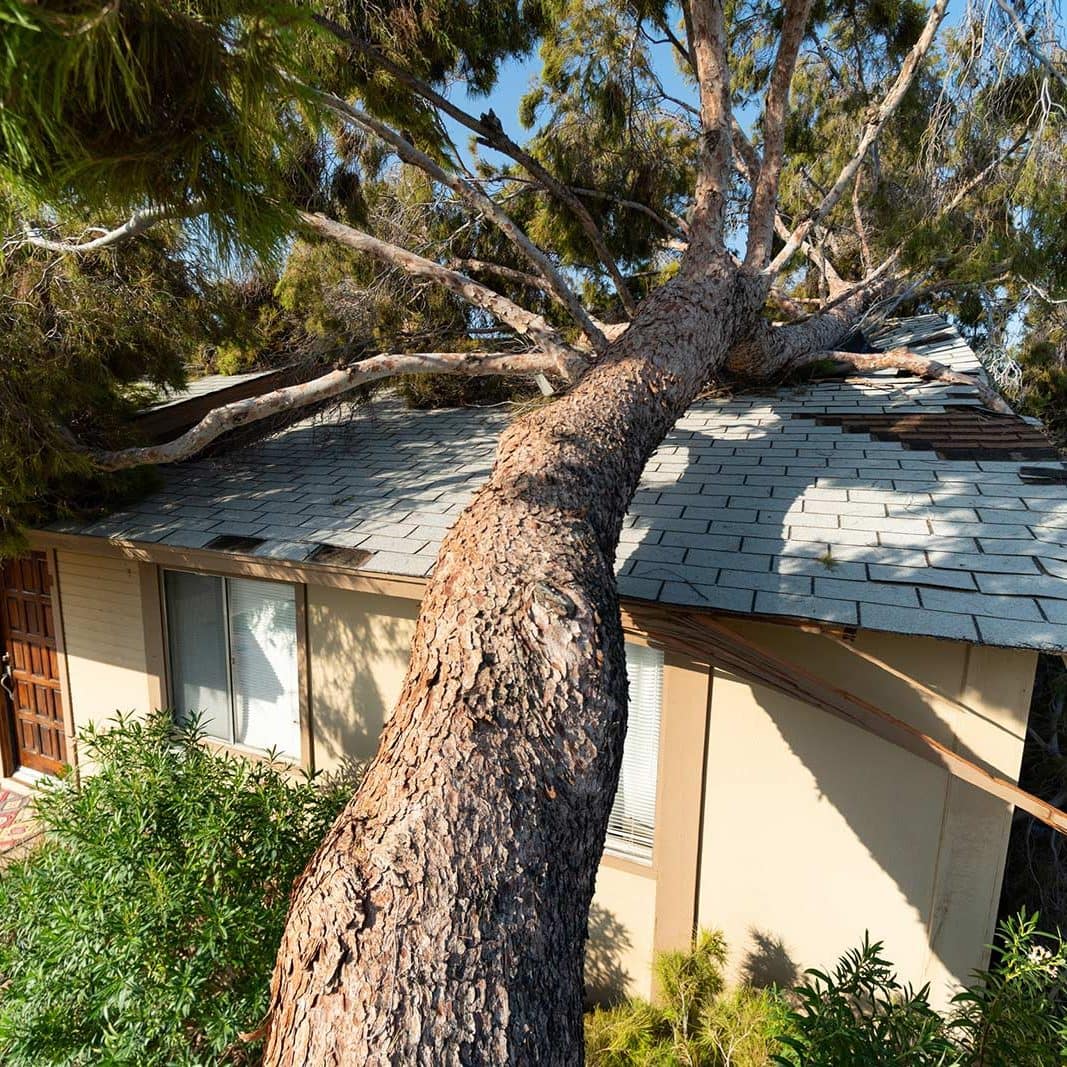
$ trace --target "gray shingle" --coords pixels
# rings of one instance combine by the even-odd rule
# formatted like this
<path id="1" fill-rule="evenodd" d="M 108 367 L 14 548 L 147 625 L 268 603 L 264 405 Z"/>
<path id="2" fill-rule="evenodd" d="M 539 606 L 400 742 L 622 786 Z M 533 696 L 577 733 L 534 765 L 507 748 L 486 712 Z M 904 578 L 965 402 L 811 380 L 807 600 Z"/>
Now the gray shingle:
<path id="1" fill-rule="evenodd" d="M 872 564 L 868 568 L 871 580 L 877 582 L 912 585 L 922 585 L 933 588 L 944 588 L 960 590 L 976 590 L 975 578 L 971 572 L 937 568 L 927 566 L 903 567 Z"/>
<path id="2" fill-rule="evenodd" d="M 411 554 L 402 554 L 382 551 L 374 553 L 370 558 L 361 565 L 360 569 L 377 573 L 419 577 L 424 577 L 432 570 L 434 561 L 430 558 Z"/>
<path id="3" fill-rule="evenodd" d="M 983 641 L 996 645 L 1042 649 L 1055 648 L 1060 649 L 1067 648 L 1067 625 L 1059 625 L 1052 623 L 1021 622 L 1008 619 L 1000 619 L 982 616 L 975 619 Z"/>
<path id="4" fill-rule="evenodd" d="M 784 614 L 792 617 L 807 618 L 855 625 L 858 621 L 857 605 L 849 602 L 822 598 L 815 596 L 799 596 L 777 593 L 758 592 L 756 596 L 755 609 L 756 613 L 773 614 Z"/>
<path id="5" fill-rule="evenodd" d="M 1023 621 L 1042 621 L 1042 616 L 1034 599 L 1022 596 L 994 596 L 978 593 L 958 592 L 940 589 L 920 588 L 919 593 L 923 606 L 935 610 L 975 616 L 990 616 Z"/>
<path id="6" fill-rule="evenodd" d="M 860 608 L 861 625 L 873 629 L 898 633 L 944 637 L 973 642 L 979 636 L 974 619 L 969 615 L 956 615 L 948 613 L 868 603 L 863 603 Z"/>
<path id="7" fill-rule="evenodd" d="M 766 572 L 770 570 L 771 556 L 736 552 L 711 551 L 699 549 L 691 549 L 686 552 L 685 564 L 700 567 L 730 568 L 746 570 L 752 572 Z"/>
<path id="8" fill-rule="evenodd" d="M 753 591 L 696 583 L 665 582 L 659 598 L 668 603 L 746 614 L 752 611 L 755 593 Z M 627 596 L 623 587 L 620 583 L 620 593 Z"/>
<path id="9" fill-rule="evenodd" d="M 658 599 L 664 583 L 660 581 L 626 575 L 618 577 L 617 583 L 620 595 L 626 597 L 642 600 L 654 601 Z"/>
<path id="10" fill-rule="evenodd" d="M 317 548 L 316 544 L 308 542 L 296 542 L 276 540 L 272 540 L 256 547 L 252 553 L 258 557 L 288 560 L 298 562 L 305 561 Z"/>
<path id="11" fill-rule="evenodd" d="M 770 572 L 759 572 L 722 568 L 719 573 L 717 584 L 724 586 L 798 595 L 810 595 L 812 591 L 812 579 L 806 576 L 785 574 Z"/>
<path id="12" fill-rule="evenodd" d="M 814 591 L 817 596 L 851 601 L 858 603 L 873 603 L 909 607 L 920 607 L 920 601 L 915 589 L 903 586 L 886 585 L 868 581 L 853 581 L 836 578 L 814 577 Z"/>
<path id="13" fill-rule="evenodd" d="M 975 574 L 979 589 L 984 592 L 1005 597 L 1024 595 L 1038 597 L 1042 596 L 1067 601 L 1067 583 L 1060 579 L 1043 575 L 1039 577 L 1020 575 L 992 574 Z"/>
<path id="14" fill-rule="evenodd" d="M 1059 624 L 1067 625 L 1067 601 L 1061 600 L 1040 599 L 1038 602 L 1044 614 L 1049 621 Z"/>

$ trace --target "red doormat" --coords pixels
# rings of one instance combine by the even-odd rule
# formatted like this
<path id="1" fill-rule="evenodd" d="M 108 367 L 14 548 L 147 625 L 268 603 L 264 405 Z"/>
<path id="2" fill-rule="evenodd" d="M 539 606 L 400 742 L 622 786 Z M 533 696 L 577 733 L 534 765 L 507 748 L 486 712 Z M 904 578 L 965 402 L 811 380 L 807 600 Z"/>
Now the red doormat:
<path id="1" fill-rule="evenodd" d="M 0 855 L 26 844 L 40 832 L 33 819 L 29 796 L 0 788 Z"/>

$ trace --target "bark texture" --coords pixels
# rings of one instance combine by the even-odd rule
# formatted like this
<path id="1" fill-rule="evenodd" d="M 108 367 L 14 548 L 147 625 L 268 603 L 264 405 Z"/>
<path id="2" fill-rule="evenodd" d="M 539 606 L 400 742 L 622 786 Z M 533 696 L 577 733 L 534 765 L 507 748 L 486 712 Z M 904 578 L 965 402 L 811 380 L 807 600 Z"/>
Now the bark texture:
<path id="1" fill-rule="evenodd" d="M 621 522 L 649 455 L 724 358 L 735 336 L 753 330 L 763 289 L 719 260 L 684 274 L 649 297 L 633 325 L 571 394 L 514 424 L 503 437 L 492 475 L 445 542 L 423 603 L 406 683 L 365 781 L 318 851 L 298 885 L 272 985 L 272 1014 L 265 1063 L 273 1065 L 383 1064 L 573 1064 L 582 1062 L 582 959 L 588 910 L 617 778 L 626 721 L 626 675 L 613 563 Z"/>
<path id="2" fill-rule="evenodd" d="M 568 1066 L 582 1063 L 582 968 L 588 911 L 618 775 L 626 724 L 627 682 L 613 561 L 623 519 L 648 457 L 696 395 L 748 338 L 754 361 L 772 342 L 792 354 L 835 345 L 851 323 L 844 303 L 826 323 L 767 333 L 759 319 L 769 283 L 720 255 L 693 262 L 645 301 L 635 321 L 566 397 L 519 420 L 503 435 L 491 476 L 445 541 L 422 605 L 403 691 L 362 785 L 321 846 L 296 888 L 273 980 L 265 1065 L 281 1067 L 369 1064 Z"/>

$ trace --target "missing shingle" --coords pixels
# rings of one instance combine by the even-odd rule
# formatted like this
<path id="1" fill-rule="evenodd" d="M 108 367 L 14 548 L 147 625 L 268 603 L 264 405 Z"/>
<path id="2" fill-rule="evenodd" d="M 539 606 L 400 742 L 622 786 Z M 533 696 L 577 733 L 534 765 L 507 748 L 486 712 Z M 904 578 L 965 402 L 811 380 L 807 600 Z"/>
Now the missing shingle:
<path id="1" fill-rule="evenodd" d="M 976 405 L 954 405 L 942 412 L 814 414 L 813 418 L 818 425 L 838 427 L 848 433 L 866 434 L 875 440 L 896 442 L 906 449 L 932 451 L 942 459 L 1035 460 L 1058 458 L 1057 450 L 1040 429 L 1013 415 L 998 415 Z"/>
<path id="2" fill-rule="evenodd" d="M 236 535 L 220 535 L 207 543 L 204 548 L 212 550 L 238 553 L 251 552 L 266 542 L 264 538 Z"/>
<path id="3" fill-rule="evenodd" d="M 1019 473 L 1021 480 L 1025 482 L 1039 484 L 1067 484 L 1067 467 L 1021 467 Z"/>
<path id="4" fill-rule="evenodd" d="M 325 544 L 320 544 L 308 557 L 309 561 L 357 569 L 369 560 L 373 554 L 369 551 Z"/>

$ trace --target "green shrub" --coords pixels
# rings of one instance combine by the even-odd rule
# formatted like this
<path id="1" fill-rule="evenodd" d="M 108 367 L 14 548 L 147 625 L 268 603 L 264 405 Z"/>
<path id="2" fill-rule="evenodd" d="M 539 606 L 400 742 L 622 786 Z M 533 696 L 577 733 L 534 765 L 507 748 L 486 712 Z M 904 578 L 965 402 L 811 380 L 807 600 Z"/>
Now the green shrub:
<path id="1" fill-rule="evenodd" d="M 1010 1065 L 1014 1067 L 1031 1067 L 1067 1063 L 1067 945 L 1062 939 L 1050 937 L 1038 931 L 1038 917 L 1024 914 L 1008 920 L 1000 927 L 997 964 L 988 971 L 980 972 L 968 988 L 955 998 L 948 1026 L 959 1049 L 959 1063 L 969 1065 Z"/>
<path id="2" fill-rule="evenodd" d="M 656 1005 L 635 999 L 613 1008 L 595 1010 L 586 1017 L 586 1050 L 588 1067 L 666 1067 L 684 1063 L 693 1067 L 768 1067 L 775 1051 L 781 1047 L 776 1036 L 788 1028 L 788 1008 L 775 990 L 758 990 L 742 987 L 726 992 L 722 969 L 727 954 L 722 934 L 703 932 L 690 952 L 666 952 L 657 957 L 655 968 L 660 997 Z"/>
<path id="3" fill-rule="evenodd" d="M 861 948 L 845 954 L 832 972 L 809 971 L 807 980 L 794 991 L 800 1002 L 791 1017 L 791 1031 L 781 1038 L 786 1050 L 774 1061 L 786 1067 L 853 1067 L 857 1064 L 953 1067 L 1050 1067 L 1067 1062 L 1067 1014 L 1064 1007 L 1067 984 L 1067 945 L 1038 932 L 1036 916 L 1022 916 L 1004 922 L 999 931 L 996 962 L 990 970 L 978 973 L 968 988 L 955 997 L 949 1014 L 942 1016 L 929 1005 L 927 986 L 917 990 L 901 985 L 882 954 L 882 944 L 866 941 Z"/>
<path id="4" fill-rule="evenodd" d="M 175 730 L 168 716 L 159 715 L 144 723 L 120 719 L 111 731 L 87 731 L 80 749 L 94 767 L 79 783 L 69 778 L 41 792 L 36 810 L 46 832 L 42 846 L 0 874 L 0 1060 L 9 1067 L 84 1064 L 190 1065 L 255 1062 L 257 1049 L 238 1035 L 256 1030 L 265 1012 L 269 978 L 284 922 L 290 886 L 344 803 L 345 792 L 337 782 L 293 780 L 279 766 L 224 756 L 201 745 L 193 732 Z"/>
<path id="5" fill-rule="evenodd" d="M 780 1054 L 775 1062 L 784 1065 L 818 1064 L 822 1067 L 854 1067 L 858 1065 L 944 1065 L 950 1063 L 951 1045 L 944 1032 L 944 1020 L 928 1003 L 928 986 L 918 990 L 900 984 L 887 961 L 881 955 L 883 945 L 865 938 L 862 947 L 846 953 L 832 971 L 808 970 L 807 980 L 794 989 L 800 1003 L 792 1017 L 794 1033 L 783 1037 L 783 1042 L 793 1054 Z"/>

